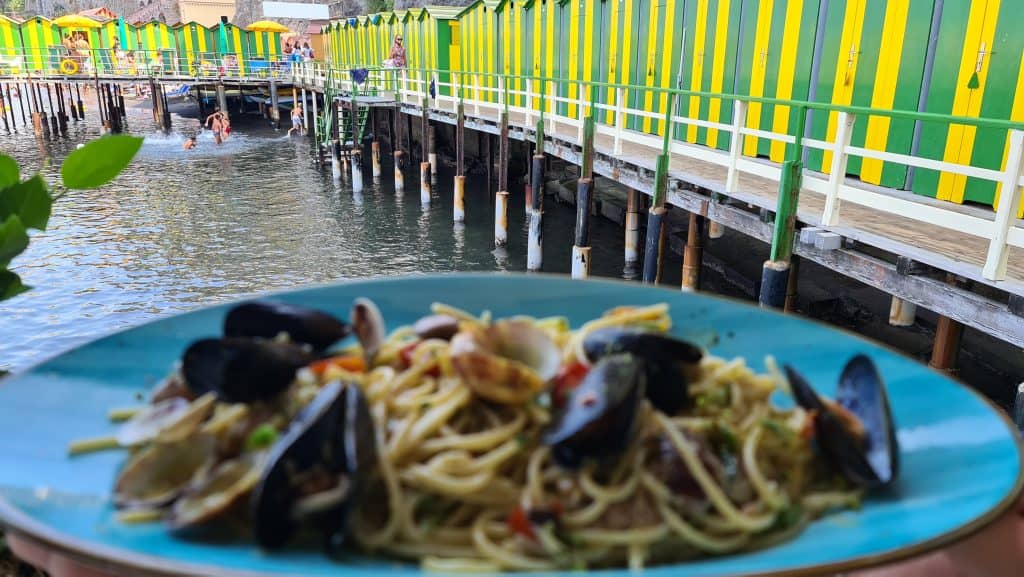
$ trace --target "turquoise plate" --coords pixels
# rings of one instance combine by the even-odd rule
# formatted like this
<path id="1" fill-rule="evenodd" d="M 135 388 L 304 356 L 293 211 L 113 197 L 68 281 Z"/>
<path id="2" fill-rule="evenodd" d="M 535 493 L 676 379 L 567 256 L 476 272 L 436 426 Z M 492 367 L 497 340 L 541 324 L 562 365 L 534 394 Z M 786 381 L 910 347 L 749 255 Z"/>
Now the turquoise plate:
<path id="1" fill-rule="evenodd" d="M 280 299 L 346 315 L 353 297 L 368 296 L 380 305 L 390 328 L 410 323 L 427 312 L 432 301 L 443 301 L 477 313 L 488 309 L 497 317 L 524 313 L 537 316 L 566 315 L 575 327 L 615 306 L 669 302 L 676 335 L 699 342 L 721 357 L 743 356 L 758 371 L 766 354 L 793 365 L 828 395 L 846 359 L 859 352 L 874 358 L 887 382 L 901 446 L 902 473 L 897 486 L 887 494 L 869 497 L 860 511 L 839 513 L 815 522 L 796 539 L 762 551 L 685 563 L 687 577 L 763 574 L 788 575 L 862 567 L 923 552 L 976 531 L 1009 507 L 1022 487 L 1021 453 L 1016 432 L 1002 414 L 973 391 L 903 356 L 849 334 L 803 320 L 712 297 L 609 281 L 572 281 L 563 277 L 500 275 L 448 275 L 356 282 L 279 294 Z M 357 557 L 342 563 L 331 562 L 315 550 L 295 550 L 268 555 L 248 543 L 204 544 L 173 539 L 159 525 L 127 526 L 117 523 L 108 497 L 123 453 L 115 452 L 68 458 L 65 451 L 70 440 L 113 433 L 106 416 L 109 408 L 134 404 L 162 376 L 192 339 L 218 334 L 227 304 L 168 318 L 99 339 L 0 383 L 0 520 L 11 530 L 64 552 L 126 573 L 143 570 L 166 574 L 371 576 L 387 569 L 408 575 L 419 571 L 414 565 Z M 681 566 L 650 567 L 649 575 L 678 575 Z M 607 575 L 628 575 L 625 570 L 608 570 Z"/>

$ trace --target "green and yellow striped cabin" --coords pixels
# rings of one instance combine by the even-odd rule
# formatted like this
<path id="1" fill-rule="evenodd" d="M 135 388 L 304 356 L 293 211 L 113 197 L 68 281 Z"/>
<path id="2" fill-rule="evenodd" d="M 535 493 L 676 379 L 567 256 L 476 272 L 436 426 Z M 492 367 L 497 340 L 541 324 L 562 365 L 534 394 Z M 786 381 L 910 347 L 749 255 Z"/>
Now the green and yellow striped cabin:
<path id="1" fill-rule="evenodd" d="M 23 45 L 26 52 L 26 65 L 28 70 L 38 73 L 53 73 L 57 71 L 64 52 L 61 42 L 60 29 L 45 17 L 38 16 L 30 19 L 21 24 L 20 28 Z"/>
<path id="2" fill-rule="evenodd" d="M 195 22 L 190 22 L 174 27 L 174 31 L 179 57 L 179 74 L 192 75 L 197 64 L 203 70 L 215 70 L 217 66 L 216 49 L 216 38 L 207 28 Z"/>
<path id="3" fill-rule="evenodd" d="M 24 50 L 19 22 L 7 16 L 0 15 L 0 57 L 4 58 L 0 65 L 0 69 L 16 71 L 22 70 L 25 65 L 24 54 Z M 15 62 L 21 63 L 15 66 Z"/>

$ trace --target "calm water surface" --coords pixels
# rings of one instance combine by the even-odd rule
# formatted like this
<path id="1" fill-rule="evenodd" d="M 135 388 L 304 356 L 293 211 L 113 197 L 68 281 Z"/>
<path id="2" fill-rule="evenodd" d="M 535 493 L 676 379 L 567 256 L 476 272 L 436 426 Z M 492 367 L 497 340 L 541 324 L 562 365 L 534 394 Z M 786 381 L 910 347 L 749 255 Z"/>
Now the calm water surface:
<path id="1" fill-rule="evenodd" d="M 450 271 L 524 270 L 526 237 L 522 185 L 514 185 L 509 205 L 510 243 L 506 252 L 493 249 L 493 199 L 480 179 L 467 181 L 467 225 L 457 228 L 452 223 L 451 174 L 442 168 L 429 208 L 421 208 L 417 175 L 408 170 L 404 195 L 393 192 L 390 164 L 384 167 L 384 181 L 374 185 L 367 169 L 365 191 L 354 195 L 346 177 L 339 184 L 317 169 L 307 140 L 263 129 L 262 125 L 238 127 L 223 147 L 215 147 L 208 133 L 201 136 L 197 151 L 182 151 L 180 134 L 154 135 L 149 110 L 129 110 L 129 132 L 147 136 L 141 152 L 123 176 L 98 191 L 72 191 L 56 203 L 48 231 L 34 234 L 29 249 L 14 261 L 14 268 L 33 290 L 0 305 L 0 366 L 15 371 L 97 336 L 154 318 L 251 293 L 359 277 Z M 0 150 L 18 160 L 25 174 L 40 170 L 50 183 L 59 183 L 59 164 L 77 143 L 98 137 L 98 123 L 92 111 L 87 122 L 71 127 L 68 137 L 41 141 L 32 134 L 0 135 Z M 545 217 L 545 271 L 568 272 L 574 211 L 548 199 Z M 622 277 L 622 229 L 598 218 L 593 227 L 594 274 Z M 174 117 L 175 127 L 195 126 L 196 121 Z"/>

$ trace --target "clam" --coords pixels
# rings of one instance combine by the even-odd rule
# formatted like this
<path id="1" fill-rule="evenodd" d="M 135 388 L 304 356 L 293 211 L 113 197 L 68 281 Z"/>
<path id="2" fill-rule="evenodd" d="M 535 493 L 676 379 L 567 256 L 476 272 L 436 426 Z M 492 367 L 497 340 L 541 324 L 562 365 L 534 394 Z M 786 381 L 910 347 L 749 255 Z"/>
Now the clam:
<path id="1" fill-rule="evenodd" d="M 362 348 L 368 366 L 372 366 L 372 362 L 384 341 L 386 330 L 382 314 L 377 306 L 371 300 L 364 298 L 356 298 L 353 304 L 351 314 L 353 330 Z"/>
<path id="2" fill-rule="evenodd" d="M 222 462 L 207 473 L 198 476 L 174 503 L 167 521 L 168 527 L 174 533 L 184 535 L 212 527 L 219 520 L 234 512 L 247 513 L 246 508 L 242 505 L 251 494 L 259 479 L 262 472 L 265 452 L 246 454 L 238 458 Z"/>
<path id="3" fill-rule="evenodd" d="M 436 314 L 420 318 L 413 326 L 413 330 L 418 337 L 423 340 L 432 339 L 450 340 L 459 331 L 459 321 L 454 317 L 442 314 Z"/>
<path id="4" fill-rule="evenodd" d="M 190 388 L 194 391 L 204 393 L 212 390 L 225 402 L 250 402 L 269 399 L 279 394 L 291 384 L 297 371 L 314 360 L 314 356 L 306 348 L 287 342 L 238 337 L 229 337 L 222 339 L 205 339 L 195 342 L 185 351 L 182 361 L 182 372 Z"/>
<path id="5" fill-rule="evenodd" d="M 869 488 L 882 488 L 892 483 L 898 475 L 899 464 L 896 431 L 883 381 L 873 362 L 865 355 L 857 355 L 848 362 L 839 379 L 835 403 L 823 401 L 804 378 L 789 365 L 784 367 L 794 398 L 801 407 L 815 413 L 814 423 L 817 445 L 832 466 L 853 484 Z"/>
<path id="6" fill-rule="evenodd" d="M 547 334 L 526 321 L 502 320 L 486 328 L 473 327 L 457 334 L 451 340 L 451 359 L 453 367 L 463 380 L 479 397 L 493 402 L 507 404 L 519 404 L 525 402 L 544 389 L 547 383 L 556 375 L 561 363 L 561 356 L 558 348 Z"/>
<path id="7" fill-rule="evenodd" d="M 550 446 L 554 460 L 563 467 L 574 468 L 580 466 L 585 458 L 602 458 L 616 456 L 624 450 L 632 438 L 641 400 L 645 394 L 647 371 L 643 360 L 631 355 L 620 354 L 605 357 L 598 361 L 574 390 L 543 437 L 544 444 Z"/>
<path id="8" fill-rule="evenodd" d="M 351 331 L 350 325 L 324 312 L 314 309 L 279 302 L 265 301 L 256 301 L 236 306 L 229 311 L 224 322 L 224 337 L 257 337 L 272 339 L 281 333 L 287 333 L 291 341 L 310 345 L 315 351 L 322 351 L 348 336 Z"/>
<path id="9" fill-rule="evenodd" d="M 591 332 L 584 338 L 582 345 L 585 356 L 591 362 L 610 355 L 625 353 L 644 359 L 647 373 L 647 395 L 653 406 L 666 414 L 675 415 L 689 403 L 688 385 L 695 377 L 703 353 L 699 348 L 687 342 L 663 334 L 631 328 L 609 327 Z"/>
<path id="10" fill-rule="evenodd" d="M 207 394 L 192 402 L 180 397 L 172 397 L 148 406 L 122 425 L 116 434 L 117 443 L 125 448 L 141 445 L 156 440 L 167 442 L 178 440 L 192 434 L 213 411 L 216 399 L 214 394 Z"/>
<path id="11" fill-rule="evenodd" d="M 114 488 L 114 503 L 119 507 L 146 508 L 163 507 L 178 497 L 201 470 L 211 462 L 215 452 L 215 442 L 212 436 L 197 434 L 184 439 L 168 443 L 154 443 L 132 455 L 120 472 Z"/>
<path id="12" fill-rule="evenodd" d="M 306 519 L 315 521 L 323 532 L 328 548 L 333 550 L 344 541 L 348 514 L 361 487 L 360 481 L 376 462 L 376 443 L 373 423 L 366 400 L 357 386 L 333 382 L 325 386 L 308 406 L 293 420 L 288 431 L 271 449 L 268 462 L 251 501 L 253 527 L 257 542 L 262 548 L 275 549 L 286 544 Z"/>

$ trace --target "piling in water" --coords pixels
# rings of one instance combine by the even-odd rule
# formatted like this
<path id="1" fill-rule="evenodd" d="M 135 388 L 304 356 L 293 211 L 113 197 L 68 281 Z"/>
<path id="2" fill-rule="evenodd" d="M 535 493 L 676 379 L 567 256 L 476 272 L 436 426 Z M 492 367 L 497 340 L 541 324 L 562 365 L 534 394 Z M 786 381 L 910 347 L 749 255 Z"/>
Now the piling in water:
<path id="1" fill-rule="evenodd" d="M 360 193 L 363 189 L 362 167 L 361 156 L 358 154 L 354 154 L 352 157 L 351 167 L 352 185 L 353 192 Z"/>
<path id="2" fill-rule="evenodd" d="M 590 238 L 593 178 L 582 178 L 577 181 L 576 216 L 574 244 L 572 252 L 571 273 L 572 278 L 588 278 L 590 269 Z"/>
<path id="3" fill-rule="evenodd" d="M 696 213 L 690 212 L 687 234 L 687 241 L 684 251 L 684 259 L 682 269 L 682 289 L 690 291 L 699 290 L 703 248 L 703 241 L 704 217 Z"/>
<path id="4" fill-rule="evenodd" d="M 453 218 L 454 222 L 459 223 L 464 222 L 465 218 L 464 201 L 465 181 L 465 177 L 457 174 L 454 178 L 454 189 L 453 194 L 454 198 L 453 211 Z"/>
<path id="5" fill-rule="evenodd" d="M 624 259 L 627 266 L 634 265 L 639 259 L 638 247 L 639 239 L 639 214 L 640 192 L 633 189 L 629 189 L 627 195 L 627 209 L 625 217 L 625 240 Z"/>
<path id="6" fill-rule="evenodd" d="M 543 199 L 544 193 L 543 189 L 544 163 L 545 158 L 543 154 L 535 154 L 532 159 L 531 182 L 531 205 L 528 211 L 529 220 L 527 260 L 527 271 L 540 271 L 543 263 L 542 251 L 543 237 L 542 233 Z"/>
<path id="7" fill-rule="evenodd" d="M 431 184 L 430 163 L 425 161 L 420 164 L 421 205 L 429 205 L 431 200 Z"/>
<path id="8" fill-rule="evenodd" d="M 495 199 L 495 226 L 494 230 L 495 240 L 495 246 L 498 248 L 507 246 L 508 234 L 507 212 L 509 192 L 504 191 L 497 191 Z"/>

